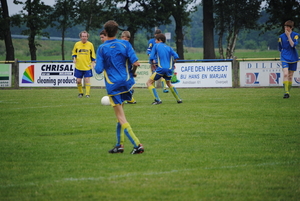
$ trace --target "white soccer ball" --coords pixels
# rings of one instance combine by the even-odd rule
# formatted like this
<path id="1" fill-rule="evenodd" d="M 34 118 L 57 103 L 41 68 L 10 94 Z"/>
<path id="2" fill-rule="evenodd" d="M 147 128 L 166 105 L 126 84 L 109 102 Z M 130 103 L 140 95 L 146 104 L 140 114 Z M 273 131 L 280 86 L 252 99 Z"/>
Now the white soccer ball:
<path id="1" fill-rule="evenodd" d="M 108 96 L 104 96 L 103 98 L 102 96 L 101 103 L 103 105 L 109 106 L 110 105 L 110 101 Z"/>

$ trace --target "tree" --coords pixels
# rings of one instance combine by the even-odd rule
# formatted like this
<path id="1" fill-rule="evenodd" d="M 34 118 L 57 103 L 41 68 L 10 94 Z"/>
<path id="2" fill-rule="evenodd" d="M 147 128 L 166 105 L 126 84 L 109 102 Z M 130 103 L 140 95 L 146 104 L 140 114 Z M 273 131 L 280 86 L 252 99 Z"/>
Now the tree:
<path id="1" fill-rule="evenodd" d="M 171 1 L 169 0 L 165 0 L 169 3 L 172 3 L 169 8 L 171 9 L 171 14 L 173 17 L 175 21 L 176 26 L 175 29 L 176 39 L 175 41 L 176 45 L 176 49 L 180 59 L 184 59 L 184 49 L 183 44 L 184 38 L 183 27 L 185 26 L 189 26 L 189 25 L 191 21 L 190 14 L 196 11 L 196 5 L 192 6 L 191 5 L 196 3 L 196 1 L 194 0 L 175 0 Z"/>
<path id="2" fill-rule="evenodd" d="M 14 0 L 15 5 L 16 4 L 23 4 L 23 10 L 18 14 L 14 16 L 14 24 L 19 26 L 23 23 L 26 24 L 27 29 L 22 31 L 21 34 L 24 35 L 28 35 L 28 41 L 29 49 L 31 57 L 31 60 L 37 60 L 36 56 L 37 46 L 41 46 L 35 40 L 36 35 L 37 36 L 47 36 L 48 38 L 48 33 L 42 31 L 51 23 L 51 19 L 50 15 L 52 11 L 52 10 L 51 6 L 46 5 L 40 0 L 26 0 L 24 3 L 20 1 L 16 0 Z"/>
<path id="3" fill-rule="evenodd" d="M 0 39 L 5 41 L 6 53 L 6 60 L 13 60 L 15 59 L 14 52 L 14 47 L 12 41 L 10 27 L 10 20 L 8 8 L 6 0 L 1 0 L 1 9 L 0 28 Z"/>
<path id="4" fill-rule="evenodd" d="M 269 18 L 263 27 L 267 30 L 271 30 L 273 29 L 280 28 L 280 33 L 284 32 L 284 28 L 283 27 L 284 23 L 288 20 L 292 20 L 295 22 L 296 26 L 300 26 L 300 14 L 299 16 L 300 10 L 300 1 L 298 0 L 266 0 L 266 3 L 264 8 L 269 15 L 270 15 Z"/>
<path id="5" fill-rule="evenodd" d="M 203 33 L 203 41 L 204 53 L 203 55 L 204 59 L 215 59 L 214 42 L 214 28 L 213 9 L 213 0 L 203 0 Z"/>
<path id="6" fill-rule="evenodd" d="M 62 60 L 65 60 L 65 55 L 64 46 L 65 48 L 64 42 L 66 30 L 74 25 L 75 10 L 74 7 L 74 0 L 56 0 L 56 4 L 54 6 L 53 19 L 58 23 L 55 25 L 58 30 L 61 30 L 61 34 L 62 38 L 61 48 Z"/>
<path id="7" fill-rule="evenodd" d="M 224 58 L 223 52 L 222 41 L 224 34 L 227 34 L 226 37 L 227 46 L 226 51 L 226 58 L 232 59 L 234 55 L 233 54 L 237 40 L 238 34 L 242 29 L 253 29 L 257 28 L 257 23 L 256 23 L 260 16 L 260 8 L 262 0 L 238 0 L 240 1 L 234 0 L 214 0 L 215 2 L 214 8 L 215 14 L 216 30 L 218 31 L 219 39 L 219 49 L 220 57 Z"/>
<path id="8" fill-rule="evenodd" d="M 113 12 L 109 10 L 109 6 L 115 1 L 95 0 L 75 0 L 75 12 L 78 16 L 73 19 L 75 20 L 75 24 L 80 24 L 84 26 L 86 31 L 88 32 L 93 29 L 98 29 L 103 27 L 103 23 L 111 17 L 112 13 Z"/>
<path id="9" fill-rule="evenodd" d="M 167 7 L 161 0 L 115 0 L 111 6 L 110 9 L 112 13 L 112 18 L 117 21 L 121 28 L 121 30 L 128 30 L 131 34 L 130 42 L 134 48 L 134 42 L 135 34 L 140 30 L 145 29 L 149 31 L 154 27 L 170 23 L 169 16 L 170 18 L 170 13 L 166 11 Z M 145 49 L 146 51 L 146 46 Z"/>

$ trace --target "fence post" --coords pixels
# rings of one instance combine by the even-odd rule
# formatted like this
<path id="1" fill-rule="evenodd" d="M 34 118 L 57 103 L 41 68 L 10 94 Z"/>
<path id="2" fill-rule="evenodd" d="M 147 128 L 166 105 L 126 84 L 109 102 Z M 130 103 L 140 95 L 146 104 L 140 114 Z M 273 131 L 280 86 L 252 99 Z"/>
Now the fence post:
<path id="1" fill-rule="evenodd" d="M 237 57 L 234 57 L 233 60 L 233 87 L 235 88 L 239 87 L 239 62 L 237 61 Z"/>
<path id="2" fill-rule="evenodd" d="M 12 62 L 12 66 L 14 78 L 14 88 L 17 89 L 19 88 L 19 63 L 17 59 L 16 58 L 13 64 Z"/>

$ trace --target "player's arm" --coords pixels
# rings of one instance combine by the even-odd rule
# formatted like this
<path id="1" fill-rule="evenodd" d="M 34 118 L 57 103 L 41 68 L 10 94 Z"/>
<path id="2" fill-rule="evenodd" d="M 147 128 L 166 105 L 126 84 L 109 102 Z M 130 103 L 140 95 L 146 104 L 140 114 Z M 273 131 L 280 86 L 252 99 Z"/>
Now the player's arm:
<path id="1" fill-rule="evenodd" d="M 281 53 L 282 47 L 282 40 L 280 36 L 278 39 L 278 49 Z"/>
<path id="2" fill-rule="evenodd" d="M 136 77 L 137 76 L 136 71 L 138 66 L 139 68 L 140 64 L 137 60 L 136 62 L 133 63 L 132 68 L 133 76 Z"/>
<path id="3" fill-rule="evenodd" d="M 75 44 L 72 51 L 72 55 L 73 63 L 76 63 L 77 55 L 77 43 L 75 43 Z"/>
<path id="4" fill-rule="evenodd" d="M 104 70 L 104 61 L 102 55 L 101 57 L 100 46 L 97 50 L 97 55 L 96 53 L 97 57 L 97 61 L 96 64 L 94 68 L 97 74 L 101 74 Z"/>

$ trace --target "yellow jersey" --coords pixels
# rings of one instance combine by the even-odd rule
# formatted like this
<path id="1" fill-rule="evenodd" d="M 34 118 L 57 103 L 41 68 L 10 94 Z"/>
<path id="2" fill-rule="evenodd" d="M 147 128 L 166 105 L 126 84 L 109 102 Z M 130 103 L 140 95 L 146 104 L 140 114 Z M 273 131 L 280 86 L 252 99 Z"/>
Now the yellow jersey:
<path id="1" fill-rule="evenodd" d="M 92 69 L 92 65 L 91 64 L 93 60 L 94 62 L 96 58 L 95 53 L 94 47 L 92 43 L 88 41 L 85 43 L 81 43 L 83 42 L 80 41 L 76 42 L 72 51 L 72 58 L 76 57 L 76 63 L 75 65 L 76 69 L 86 71 Z"/>

